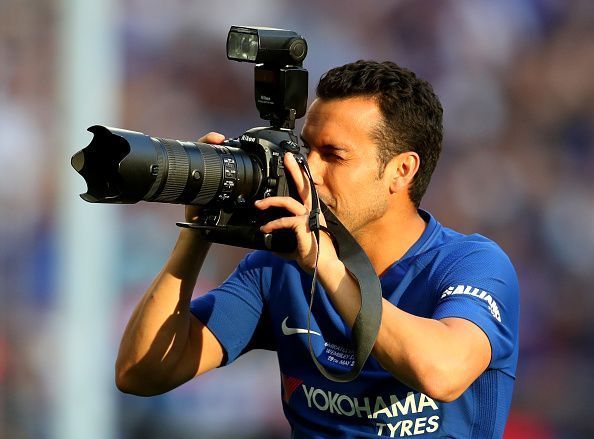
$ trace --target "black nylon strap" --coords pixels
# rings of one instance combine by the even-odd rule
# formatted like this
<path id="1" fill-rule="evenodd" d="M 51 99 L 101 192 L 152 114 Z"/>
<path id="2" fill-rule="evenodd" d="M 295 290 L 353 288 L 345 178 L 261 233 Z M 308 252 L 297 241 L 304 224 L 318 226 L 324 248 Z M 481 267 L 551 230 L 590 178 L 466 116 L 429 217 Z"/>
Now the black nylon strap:
<path id="1" fill-rule="evenodd" d="M 308 342 L 311 358 L 322 375 L 328 379 L 337 382 L 348 382 L 354 380 L 360 373 L 373 348 L 381 322 L 382 306 L 382 294 L 380 281 L 372 265 L 364 251 L 344 226 L 338 219 L 318 197 L 310 171 L 305 160 L 297 160 L 304 170 L 309 180 L 312 194 L 312 209 L 309 216 L 309 226 L 315 237 L 318 247 L 313 277 L 309 311 L 307 320 Z M 326 222 L 340 259 L 359 285 L 361 297 L 361 307 L 356 317 L 351 331 L 354 365 L 350 370 L 344 373 L 334 373 L 325 368 L 318 360 L 313 351 L 311 339 L 311 317 L 317 272 L 317 265 L 319 253 L 319 232 L 320 228 L 319 219 L 320 208 L 322 209 Z"/>
<path id="2" fill-rule="evenodd" d="M 334 235 L 326 226 L 320 225 L 319 228 L 320 231 L 324 231 L 331 239 L 334 247 L 338 255 L 338 249 L 339 251 L 338 244 L 338 243 Z"/>

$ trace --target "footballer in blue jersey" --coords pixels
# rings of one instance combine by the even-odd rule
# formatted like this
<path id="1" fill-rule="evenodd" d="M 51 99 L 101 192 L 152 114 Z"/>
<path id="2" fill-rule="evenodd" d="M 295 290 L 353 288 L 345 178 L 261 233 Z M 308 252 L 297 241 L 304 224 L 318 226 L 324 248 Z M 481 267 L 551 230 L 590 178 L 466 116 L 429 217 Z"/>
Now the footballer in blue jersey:
<path id="1" fill-rule="evenodd" d="M 343 373 L 354 364 L 349 334 L 360 306 L 360 288 L 336 254 L 331 238 L 323 231 L 318 246 L 307 224 L 312 206 L 310 184 L 290 153 L 285 156 L 284 165 L 295 182 L 300 198 L 272 197 L 256 201 L 258 209 L 284 208 L 289 215 L 262 226 L 264 233 L 290 228 L 298 239 L 295 253 L 281 256 L 262 251 L 251 252 L 221 286 L 192 301 L 192 291 L 210 245 L 191 230 L 183 229 L 171 257 L 136 308 L 123 336 L 116 366 L 116 385 L 125 392 L 147 395 L 165 392 L 207 371 L 229 363 L 252 348 L 277 351 L 282 382 L 281 392 L 284 410 L 295 438 L 409 437 L 501 438 L 510 407 L 518 354 L 519 295 L 517 277 L 507 256 L 495 243 L 479 235 L 463 235 L 445 227 L 419 207 L 440 154 L 442 138 L 442 106 L 429 84 L 408 70 L 389 62 L 360 61 L 330 70 L 319 81 L 316 98 L 308 110 L 301 135 L 317 193 L 363 248 L 382 283 L 382 319 L 373 350 L 360 375 L 349 383 L 337 383 L 322 377 L 309 355 L 306 330 L 312 273 L 318 252 L 318 290 L 312 306 L 311 333 L 314 354 L 326 368 Z M 199 207 L 187 206 L 186 219 L 193 222 L 200 214 Z M 211 133 L 200 140 L 220 144 L 224 136 Z"/>
<path id="2" fill-rule="evenodd" d="M 401 309 L 416 316 L 435 319 L 454 317 L 466 319 L 480 327 L 488 337 L 492 353 L 488 369 L 459 397 L 450 403 L 442 403 L 398 381 L 373 358 L 369 359 L 359 377 L 351 383 L 335 383 L 322 376 L 309 357 L 306 332 L 311 278 L 295 264 L 266 252 L 256 252 L 247 256 L 224 284 L 191 303 L 191 310 L 214 333 L 225 349 L 228 364 L 250 349 L 261 348 L 277 351 L 282 379 L 282 394 L 285 413 L 297 437 L 403 437 L 408 436 L 470 438 L 501 437 L 510 406 L 518 352 L 518 287 L 515 272 L 508 258 L 495 243 L 479 235 L 464 236 L 444 227 L 426 212 L 419 211 L 428 224 L 421 237 L 402 258 L 387 269 L 380 277 L 384 298 Z M 349 331 L 320 286 L 322 293 L 315 296 L 311 326 L 316 357 L 328 368 L 343 372 L 352 366 L 353 354 L 349 347 Z"/>

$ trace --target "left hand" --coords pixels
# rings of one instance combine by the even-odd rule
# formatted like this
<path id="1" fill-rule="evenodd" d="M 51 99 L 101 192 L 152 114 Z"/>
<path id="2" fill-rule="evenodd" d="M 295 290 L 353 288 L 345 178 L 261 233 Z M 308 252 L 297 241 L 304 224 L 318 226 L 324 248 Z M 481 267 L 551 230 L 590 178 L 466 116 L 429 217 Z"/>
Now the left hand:
<path id="1" fill-rule="evenodd" d="M 312 195 L 309 180 L 291 153 L 286 153 L 284 157 L 285 169 L 295 183 L 301 202 L 291 197 L 271 197 L 256 201 L 255 206 L 259 209 L 264 210 L 271 207 L 277 207 L 282 208 L 294 215 L 273 220 L 262 226 L 260 230 L 264 233 L 270 233 L 276 230 L 285 229 L 292 229 L 297 239 L 297 248 L 289 257 L 297 261 L 300 267 L 307 272 L 312 272 L 315 265 L 317 246 L 314 234 L 310 230 L 308 224 L 309 213 L 312 208 Z M 319 264 L 329 260 L 339 259 L 330 238 L 321 230 L 320 235 L 320 246 Z M 320 212 L 320 224 L 327 225 L 324 216 Z"/>

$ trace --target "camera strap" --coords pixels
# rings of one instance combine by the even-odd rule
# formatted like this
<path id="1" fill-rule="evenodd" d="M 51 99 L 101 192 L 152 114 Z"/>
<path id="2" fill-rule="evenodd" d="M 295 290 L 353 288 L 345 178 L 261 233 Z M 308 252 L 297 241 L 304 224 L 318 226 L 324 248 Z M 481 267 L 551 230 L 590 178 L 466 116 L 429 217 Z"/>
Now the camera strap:
<path id="1" fill-rule="evenodd" d="M 354 380 L 359 375 L 373 348 L 381 322 L 382 306 L 382 293 L 380 281 L 369 259 L 364 251 L 346 228 L 319 198 L 309 169 L 305 160 L 297 160 L 304 171 L 309 180 L 312 196 L 312 208 L 309 215 L 309 226 L 315 237 L 317 245 L 316 258 L 311 288 L 309 309 L 307 321 L 307 328 L 308 346 L 312 360 L 322 375 L 328 379 L 337 382 L 348 382 Z M 317 269 L 320 246 L 319 232 L 322 227 L 324 231 L 329 230 L 332 240 L 335 245 L 338 256 L 358 284 L 360 292 L 361 305 L 351 330 L 352 345 L 354 361 L 351 369 L 343 373 L 334 373 L 325 368 L 318 360 L 313 350 L 311 336 L 311 319 L 317 276 Z M 328 227 L 320 226 L 319 213 L 323 213 Z"/>

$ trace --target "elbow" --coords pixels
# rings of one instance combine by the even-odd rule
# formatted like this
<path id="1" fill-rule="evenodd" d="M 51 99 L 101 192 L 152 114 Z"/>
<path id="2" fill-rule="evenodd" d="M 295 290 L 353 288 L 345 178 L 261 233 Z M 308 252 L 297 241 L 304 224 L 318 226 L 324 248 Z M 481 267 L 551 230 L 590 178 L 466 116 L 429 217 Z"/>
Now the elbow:
<path id="1" fill-rule="evenodd" d="M 465 389 L 462 389 L 451 386 L 446 385 L 442 384 L 444 383 L 436 382 L 438 380 L 432 380 L 432 382 L 424 383 L 421 391 L 430 398 L 438 402 L 443 403 L 447 403 L 455 401 L 457 399 L 464 393 Z"/>
<path id="2" fill-rule="evenodd" d="M 162 389 L 149 379 L 145 377 L 137 376 L 129 370 L 126 370 L 120 367 L 116 366 L 115 375 L 115 384 L 118 390 L 124 393 L 139 396 L 153 396 L 161 394 L 167 391 Z"/>
<path id="3" fill-rule="evenodd" d="M 437 364 L 434 362 L 420 361 L 415 363 L 415 367 L 399 367 L 390 362 L 379 363 L 398 380 L 438 402 L 445 403 L 451 402 L 459 398 L 467 389 L 471 383 L 468 383 L 466 378 L 463 373 L 463 368 L 453 364 L 449 365 Z"/>
<path id="4" fill-rule="evenodd" d="M 115 376 L 115 384 L 117 389 L 123 393 L 130 394 L 137 394 L 136 389 L 132 386 L 130 381 L 125 374 L 120 371 L 116 371 Z"/>
<path id="5" fill-rule="evenodd" d="M 114 375 L 116 388 L 120 391 L 124 393 L 131 394 L 136 394 L 134 387 L 133 389 L 132 381 L 130 378 L 128 368 L 126 368 L 122 362 L 119 357 L 116 361 Z"/>
<path id="6" fill-rule="evenodd" d="M 159 395 L 165 393 L 167 390 L 161 390 L 154 386 L 149 386 L 145 384 L 147 383 L 140 384 L 136 381 L 126 378 L 120 377 L 116 375 L 115 383 L 118 390 L 124 393 L 133 395 L 146 397 Z"/>
<path id="7" fill-rule="evenodd" d="M 136 394 L 133 389 L 125 378 L 118 374 L 116 374 L 115 379 L 115 384 L 117 389 L 123 393 L 130 394 Z"/>
<path id="8" fill-rule="evenodd" d="M 426 372 L 417 376 L 418 389 L 427 396 L 438 402 L 447 403 L 457 400 L 467 389 L 469 386 L 462 382 L 461 377 L 455 371 L 446 368 L 433 366 L 428 368 Z"/>
<path id="9" fill-rule="evenodd" d="M 118 390 L 122 392 L 128 394 L 139 395 L 139 389 L 135 386 L 133 381 L 124 371 L 116 369 L 115 376 L 115 384 Z"/>

